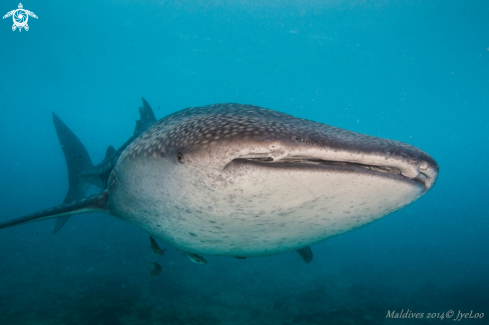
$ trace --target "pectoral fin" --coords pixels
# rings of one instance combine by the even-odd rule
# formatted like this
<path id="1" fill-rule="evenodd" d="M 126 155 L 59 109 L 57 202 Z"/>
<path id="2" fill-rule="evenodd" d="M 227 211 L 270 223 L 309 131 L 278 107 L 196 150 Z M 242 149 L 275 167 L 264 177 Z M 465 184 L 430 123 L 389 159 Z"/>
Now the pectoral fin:
<path id="1" fill-rule="evenodd" d="M 297 253 L 301 256 L 305 263 L 309 263 L 311 262 L 313 258 L 313 254 L 311 249 L 309 246 L 298 250 L 297 249 Z"/>

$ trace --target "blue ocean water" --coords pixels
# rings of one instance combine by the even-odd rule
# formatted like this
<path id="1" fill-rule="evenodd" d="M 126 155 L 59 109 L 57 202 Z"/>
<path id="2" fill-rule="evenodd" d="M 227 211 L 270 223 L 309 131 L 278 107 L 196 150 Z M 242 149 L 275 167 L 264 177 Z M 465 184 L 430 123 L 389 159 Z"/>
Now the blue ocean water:
<path id="1" fill-rule="evenodd" d="M 441 167 L 436 187 L 411 205 L 371 225 L 313 246 L 314 262 L 305 265 L 296 253 L 242 260 L 209 256 L 207 265 L 192 264 L 178 251 L 168 246 L 164 257 L 156 258 L 151 252 L 147 234 L 130 224 L 100 213 L 74 216 L 58 234 L 50 235 L 55 221 L 43 221 L 0 231 L 0 324 L 386 324 L 449 323 L 461 313 L 485 313 L 483 319 L 466 319 L 465 323 L 488 323 L 489 315 L 489 188 L 489 174 L 486 167 L 489 155 L 489 4 L 485 1 L 217 1 L 76 1 L 23 1 L 24 8 L 39 16 L 28 20 L 29 31 L 12 31 L 12 18 L 0 21 L 0 222 L 60 204 L 66 195 L 68 178 L 65 162 L 52 122 L 51 111 L 56 112 L 85 145 L 95 163 L 103 160 L 107 146 L 120 147 L 133 133 L 142 95 L 152 106 L 158 119 L 187 107 L 229 102 L 257 105 L 358 132 L 410 143 L 432 155 Z M 151 280 L 146 262 L 158 260 L 164 269 L 159 277 Z M 425 313 L 422 319 L 391 319 L 388 312 Z M 18 2 L 1 0 L 2 15 L 18 7 Z M 454 311 L 452 319 L 427 319 L 428 313 L 445 314 Z"/>

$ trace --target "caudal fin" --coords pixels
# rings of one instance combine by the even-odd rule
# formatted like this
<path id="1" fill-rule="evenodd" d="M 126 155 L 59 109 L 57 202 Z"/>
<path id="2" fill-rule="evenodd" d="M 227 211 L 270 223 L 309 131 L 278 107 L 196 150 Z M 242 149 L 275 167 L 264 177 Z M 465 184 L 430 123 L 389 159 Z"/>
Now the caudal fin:
<path id="1" fill-rule="evenodd" d="M 5 222 L 0 223 L 0 229 L 24 224 L 58 217 L 65 217 L 67 218 L 71 215 L 92 212 L 103 212 L 108 213 L 108 195 L 107 190 L 89 197 L 52 208 L 38 212 Z"/>
<path id="2" fill-rule="evenodd" d="M 91 184 L 86 177 L 82 176 L 81 173 L 86 170 L 93 168 L 93 164 L 85 147 L 78 138 L 61 120 L 53 111 L 53 121 L 65 158 L 67 164 L 69 185 L 68 192 L 62 204 L 64 204 L 83 199 L 87 191 Z M 58 218 L 54 229 L 53 234 L 57 233 L 69 219 L 69 215 Z"/>

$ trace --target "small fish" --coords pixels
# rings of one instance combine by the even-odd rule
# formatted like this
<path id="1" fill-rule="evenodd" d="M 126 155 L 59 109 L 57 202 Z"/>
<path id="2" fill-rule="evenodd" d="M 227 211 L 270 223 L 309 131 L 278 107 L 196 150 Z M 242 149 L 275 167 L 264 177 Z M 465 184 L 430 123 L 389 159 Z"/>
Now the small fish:
<path id="1" fill-rule="evenodd" d="M 208 262 L 203 257 L 196 254 L 185 252 L 183 252 L 183 255 L 190 259 L 193 263 L 200 264 L 207 264 Z"/>
<path id="2" fill-rule="evenodd" d="M 160 264 L 156 262 L 154 263 L 148 262 L 144 262 L 146 263 L 154 266 L 154 269 L 150 271 L 150 276 L 152 279 L 158 277 L 162 271 L 162 268 Z"/>
<path id="3" fill-rule="evenodd" d="M 151 236 L 149 237 L 151 246 L 150 247 L 155 255 L 159 256 L 163 256 L 166 249 L 164 249 L 162 250 L 158 245 L 154 238 Z"/>

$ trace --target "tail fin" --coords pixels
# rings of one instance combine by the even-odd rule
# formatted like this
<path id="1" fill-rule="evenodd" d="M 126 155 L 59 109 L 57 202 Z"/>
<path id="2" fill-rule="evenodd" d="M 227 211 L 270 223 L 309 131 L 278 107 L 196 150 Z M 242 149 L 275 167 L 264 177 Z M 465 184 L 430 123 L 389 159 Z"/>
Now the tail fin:
<path id="1" fill-rule="evenodd" d="M 57 115 L 53 111 L 53 122 L 55 126 L 62 149 L 64 153 L 68 171 L 69 186 L 67 194 L 62 204 L 64 204 L 83 199 L 91 184 L 79 174 L 83 171 L 94 167 L 88 153 L 84 146 L 74 133 L 65 125 Z M 69 215 L 58 218 L 54 229 L 53 234 L 57 233 L 69 219 Z"/>
<path id="2" fill-rule="evenodd" d="M 100 193 L 89 197 L 56 207 L 25 216 L 5 222 L 0 223 L 0 229 L 37 221 L 59 217 L 67 218 L 71 215 L 92 212 L 103 212 L 108 213 L 108 195 L 106 190 Z"/>

